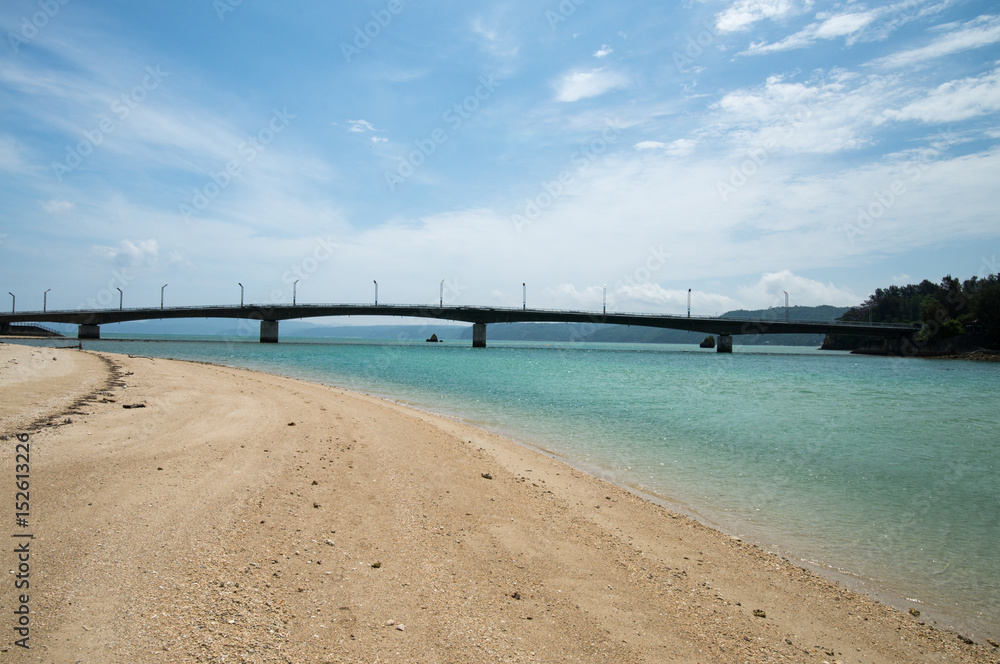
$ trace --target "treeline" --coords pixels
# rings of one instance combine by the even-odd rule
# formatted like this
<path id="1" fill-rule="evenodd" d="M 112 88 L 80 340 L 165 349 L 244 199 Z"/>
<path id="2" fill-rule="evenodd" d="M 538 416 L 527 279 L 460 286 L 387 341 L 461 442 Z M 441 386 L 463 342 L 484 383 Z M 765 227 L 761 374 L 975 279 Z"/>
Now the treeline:
<path id="1" fill-rule="evenodd" d="M 929 340 L 950 338 L 962 334 L 984 335 L 992 346 L 1000 343 L 1000 274 L 992 274 L 984 278 L 973 277 L 962 282 L 950 275 L 944 277 L 938 285 L 926 279 L 922 283 L 878 289 L 863 304 L 852 308 L 842 316 L 840 320 L 897 323 L 923 323 L 919 338 Z"/>

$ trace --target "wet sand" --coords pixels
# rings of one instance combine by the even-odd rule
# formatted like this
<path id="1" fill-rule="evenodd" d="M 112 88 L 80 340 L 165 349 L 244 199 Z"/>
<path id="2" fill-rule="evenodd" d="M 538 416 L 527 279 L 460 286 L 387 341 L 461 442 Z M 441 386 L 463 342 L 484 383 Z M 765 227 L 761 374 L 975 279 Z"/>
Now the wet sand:
<path id="1" fill-rule="evenodd" d="M 388 401 L 324 386 L 250 371 L 176 361 L 0 344 L 0 431 L 4 436 L 0 482 L 13 493 L 15 432 L 30 435 L 30 516 L 27 528 L 16 527 L 8 499 L 7 534 L 30 533 L 30 651 L 14 645 L 15 575 L 1 581 L 2 661 L 25 662 L 558 662 L 1000 662 L 996 648 L 985 642 L 973 644 L 784 560 L 492 433 Z M 12 547 L 7 547 L 6 569 L 17 570 Z"/>

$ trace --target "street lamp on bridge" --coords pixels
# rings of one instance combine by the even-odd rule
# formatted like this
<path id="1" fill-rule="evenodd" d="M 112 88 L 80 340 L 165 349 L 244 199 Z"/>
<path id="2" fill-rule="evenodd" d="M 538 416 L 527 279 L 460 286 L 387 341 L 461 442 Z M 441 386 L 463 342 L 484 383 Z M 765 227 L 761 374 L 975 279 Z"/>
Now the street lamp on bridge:
<path id="1" fill-rule="evenodd" d="M 15 313 L 16 303 L 16 299 L 15 295 L 11 292 L 7 292 L 11 295 L 12 299 L 12 309 L 11 313 Z"/>
<path id="2" fill-rule="evenodd" d="M 241 291 L 240 302 L 241 309 L 244 305 L 244 287 L 241 282 L 238 282 Z"/>
<path id="3" fill-rule="evenodd" d="M 789 296 L 787 291 L 783 291 L 785 296 L 785 314 L 786 324 L 789 320 L 789 305 L 788 300 Z"/>
<path id="4" fill-rule="evenodd" d="M 123 308 L 123 292 L 121 288 L 116 286 L 116 290 L 118 290 L 120 295 L 120 304 L 119 309 L 122 310 Z"/>
<path id="5" fill-rule="evenodd" d="M 440 283 L 440 291 L 439 306 L 443 308 L 443 289 L 445 280 L 443 278 Z"/>
<path id="6" fill-rule="evenodd" d="M 300 279 L 297 279 L 293 281 L 293 307 L 296 303 L 296 286 L 299 280 Z"/>
<path id="7" fill-rule="evenodd" d="M 524 310 L 526 310 L 526 283 L 523 282 L 522 285 L 523 309 Z"/>
<path id="8" fill-rule="evenodd" d="M 378 299 L 378 287 L 377 280 L 373 280 L 374 285 L 375 295 L 374 303 L 377 307 Z"/>
<path id="9" fill-rule="evenodd" d="M 692 290 L 690 287 L 688 290 L 687 315 L 689 319 L 691 315 L 691 294 Z"/>
<path id="10" fill-rule="evenodd" d="M 605 283 L 603 286 L 603 302 L 602 313 L 606 315 L 606 305 L 607 297 L 606 298 L 607 291 L 607 287 Z"/>
<path id="11" fill-rule="evenodd" d="M 47 293 L 52 289 L 46 289 L 43 293 L 43 313 L 47 311 Z"/>
<path id="12" fill-rule="evenodd" d="M 168 284 L 164 284 L 161 288 L 161 311 L 164 307 L 164 291 Z"/>

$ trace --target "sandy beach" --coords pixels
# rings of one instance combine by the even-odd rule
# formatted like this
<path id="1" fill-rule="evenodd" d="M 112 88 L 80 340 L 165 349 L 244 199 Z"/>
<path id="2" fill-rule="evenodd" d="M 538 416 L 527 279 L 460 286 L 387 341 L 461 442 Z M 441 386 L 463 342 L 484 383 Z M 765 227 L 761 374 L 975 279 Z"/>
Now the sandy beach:
<path id="1" fill-rule="evenodd" d="M 14 546 L 5 547 L 0 660 L 15 662 L 740 662 L 1000 662 L 997 647 L 939 628 L 791 563 L 492 433 L 382 399 L 256 372 L 193 363 L 0 343 L 0 485 L 5 487 L 7 541 L 30 544 L 28 589 L 14 589 L 19 565 Z M 13 502 L 19 432 L 30 447 L 30 509 L 26 525 L 16 526 Z M 27 596 L 29 650 L 17 645 L 17 614 Z"/>

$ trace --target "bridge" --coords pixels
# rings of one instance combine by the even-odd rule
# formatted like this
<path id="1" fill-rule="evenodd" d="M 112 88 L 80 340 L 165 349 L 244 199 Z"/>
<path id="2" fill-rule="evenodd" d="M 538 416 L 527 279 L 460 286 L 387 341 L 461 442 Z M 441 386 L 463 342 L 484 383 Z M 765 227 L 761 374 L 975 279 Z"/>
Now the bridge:
<path id="1" fill-rule="evenodd" d="M 233 318 L 260 322 L 260 342 L 277 344 L 279 321 L 318 317 L 353 316 L 385 316 L 427 318 L 471 323 L 473 327 L 473 347 L 486 347 L 486 328 L 487 324 L 521 322 L 567 322 L 667 328 L 717 335 L 717 352 L 731 353 L 733 335 L 810 333 L 876 336 L 899 342 L 913 337 L 921 325 L 826 321 L 785 321 L 769 319 L 745 319 L 630 313 L 602 313 L 583 311 L 473 306 L 400 305 L 396 304 L 296 304 L 288 305 L 249 304 L 208 306 L 13 312 L 0 314 L 0 334 L 9 332 L 11 322 L 41 322 L 78 324 L 78 339 L 100 339 L 100 325 L 138 320 L 200 318 Z"/>

